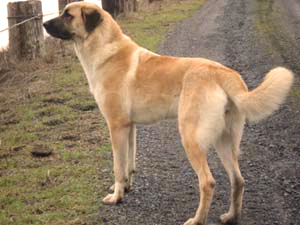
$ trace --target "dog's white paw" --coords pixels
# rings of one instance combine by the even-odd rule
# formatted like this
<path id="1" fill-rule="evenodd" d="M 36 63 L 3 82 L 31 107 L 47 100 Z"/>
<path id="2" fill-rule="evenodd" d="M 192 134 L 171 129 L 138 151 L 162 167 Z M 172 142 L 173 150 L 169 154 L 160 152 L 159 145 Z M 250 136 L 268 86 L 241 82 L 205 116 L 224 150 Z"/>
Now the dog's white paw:
<path id="1" fill-rule="evenodd" d="M 183 224 L 185 225 L 201 225 L 203 224 L 198 222 L 193 218 L 190 219 Z"/>
<path id="2" fill-rule="evenodd" d="M 103 199 L 103 203 L 106 204 L 110 205 L 114 205 L 123 201 L 123 197 L 122 196 L 118 196 L 114 194 L 109 194 Z"/>
<path id="3" fill-rule="evenodd" d="M 127 184 L 124 188 L 124 192 L 126 192 L 126 193 L 131 191 L 132 189 L 131 185 Z M 109 191 L 114 192 L 115 188 L 115 184 L 113 184 L 109 189 Z"/>
<path id="4" fill-rule="evenodd" d="M 238 219 L 239 218 L 232 213 L 226 213 L 222 215 L 221 214 L 220 219 L 223 224 L 229 224 L 236 223 Z"/>
<path id="5" fill-rule="evenodd" d="M 109 191 L 114 192 L 115 188 L 115 184 L 113 184 L 109 189 Z"/>

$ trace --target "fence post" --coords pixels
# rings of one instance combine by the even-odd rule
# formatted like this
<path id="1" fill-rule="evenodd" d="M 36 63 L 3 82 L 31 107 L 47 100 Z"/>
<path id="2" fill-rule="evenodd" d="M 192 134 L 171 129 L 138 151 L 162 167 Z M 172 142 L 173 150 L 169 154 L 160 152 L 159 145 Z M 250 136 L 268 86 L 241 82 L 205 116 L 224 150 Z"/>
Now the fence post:
<path id="1" fill-rule="evenodd" d="M 28 1 L 11 2 L 7 4 L 8 19 L 9 35 L 9 52 L 13 55 L 18 59 L 34 59 L 41 56 L 44 51 L 44 34 L 42 25 L 43 21 L 42 4 L 40 0 L 32 0 Z M 29 19 L 34 17 L 34 19 L 28 21 L 20 25 L 13 26 L 21 22 Z"/>

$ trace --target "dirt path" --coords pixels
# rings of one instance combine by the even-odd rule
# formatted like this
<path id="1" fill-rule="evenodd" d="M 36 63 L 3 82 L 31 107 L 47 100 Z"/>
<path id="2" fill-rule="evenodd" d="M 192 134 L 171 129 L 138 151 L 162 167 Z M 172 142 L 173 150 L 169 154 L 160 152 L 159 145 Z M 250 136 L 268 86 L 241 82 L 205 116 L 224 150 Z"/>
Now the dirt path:
<path id="1" fill-rule="evenodd" d="M 255 0 L 209 0 L 203 8 L 190 19 L 180 24 L 174 32 L 169 34 L 166 41 L 160 48 L 160 53 L 181 56 L 205 57 L 215 60 L 235 69 L 241 73 L 249 87 L 255 87 L 267 71 L 276 66 L 284 66 L 292 69 L 296 74 L 300 74 L 300 7 L 296 0 L 261 1 Z M 255 125 L 251 124 L 246 126 L 241 146 L 241 170 L 246 182 L 241 225 L 264 224 L 296 225 L 300 224 L 300 148 L 299 78 L 296 85 L 286 103 L 271 117 Z M 105 224 L 141 224 L 146 225 L 163 224 L 182 224 L 189 218 L 193 216 L 198 205 L 198 181 L 186 158 L 185 154 L 180 142 L 176 122 L 167 121 L 153 126 L 138 126 L 137 163 L 138 170 L 134 184 L 134 190 L 127 195 L 124 203 L 113 207 L 104 206 L 99 213 L 99 221 Z M 228 179 L 222 166 L 214 151 L 209 152 L 209 161 L 212 171 L 217 183 L 215 194 L 209 214 L 209 224 L 219 224 L 218 219 L 221 214 L 228 210 L 230 189 Z"/>

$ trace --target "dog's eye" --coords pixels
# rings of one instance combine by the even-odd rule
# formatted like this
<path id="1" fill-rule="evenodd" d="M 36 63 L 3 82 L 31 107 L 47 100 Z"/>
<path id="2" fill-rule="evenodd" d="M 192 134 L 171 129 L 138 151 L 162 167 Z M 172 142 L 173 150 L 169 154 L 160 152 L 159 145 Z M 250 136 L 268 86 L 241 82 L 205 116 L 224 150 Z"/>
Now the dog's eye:
<path id="1" fill-rule="evenodd" d="M 67 12 L 69 11 L 65 11 L 63 15 L 64 19 L 69 20 L 70 20 L 74 17 L 72 15 Z"/>

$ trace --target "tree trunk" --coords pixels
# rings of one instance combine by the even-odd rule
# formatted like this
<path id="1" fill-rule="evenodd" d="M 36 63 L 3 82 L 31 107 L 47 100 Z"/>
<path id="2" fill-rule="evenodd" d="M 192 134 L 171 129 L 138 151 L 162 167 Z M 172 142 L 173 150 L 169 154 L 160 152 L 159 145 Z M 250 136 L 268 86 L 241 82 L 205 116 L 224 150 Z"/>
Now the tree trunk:
<path id="1" fill-rule="evenodd" d="M 112 16 L 116 17 L 118 15 L 122 13 L 126 16 L 131 12 L 135 12 L 138 11 L 138 7 L 139 3 L 138 2 L 144 0 L 102 0 L 102 8 L 109 12 Z"/>

